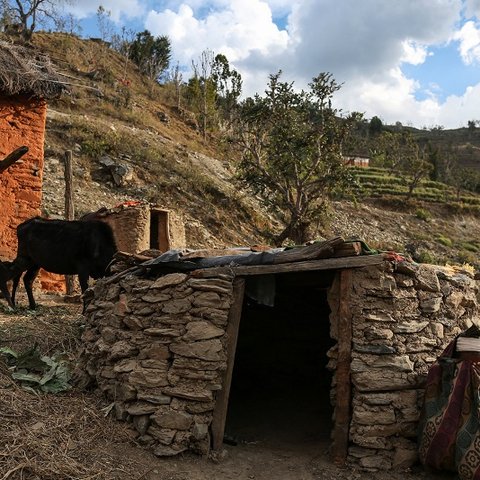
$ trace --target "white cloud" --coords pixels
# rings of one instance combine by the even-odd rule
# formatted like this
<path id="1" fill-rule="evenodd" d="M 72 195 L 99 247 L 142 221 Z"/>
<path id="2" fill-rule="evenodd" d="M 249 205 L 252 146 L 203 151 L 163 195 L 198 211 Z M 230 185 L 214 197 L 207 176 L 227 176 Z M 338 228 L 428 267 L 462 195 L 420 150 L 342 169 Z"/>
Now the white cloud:
<path id="1" fill-rule="evenodd" d="M 171 40 L 175 57 L 181 62 L 188 65 L 192 59 L 196 59 L 207 48 L 217 53 L 224 53 L 232 64 L 257 53 L 266 56 L 284 51 L 288 43 L 288 35 L 286 31 L 281 31 L 272 20 L 272 13 L 267 3 L 257 0 L 233 0 L 226 3 L 225 7 L 220 10 L 212 10 L 203 17 L 195 17 L 194 11 L 189 2 L 180 5 L 176 11 L 169 9 L 162 11 L 150 11 L 147 16 L 145 25 L 154 35 L 168 35 Z"/>
<path id="2" fill-rule="evenodd" d="M 402 42 L 402 46 L 404 51 L 403 55 L 399 61 L 407 63 L 414 65 L 418 65 L 424 63 L 427 56 L 429 55 L 427 47 L 418 44 L 410 40 L 406 40 Z"/>
<path id="3" fill-rule="evenodd" d="M 438 117 L 438 124 L 446 126 L 448 128 L 456 128 L 460 126 L 467 126 L 468 120 L 476 119 L 480 119 L 480 83 L 476 85 L 468 87 L 463 96 L 457 96 L 453 95 L 448 97 L 446 101 L 441 107 Z"/>
<path id="4" fill-rule="evenodd" d="M 296 70 L 310 76 L 313 70 L 329 71 L 346 80 L 356 75 L 381 76 L 398 65 L 405 53 L 405 41 L 412 45 L 426 45 L 444 41 L 449 38 L 458 19 L 461 5 L 461 0 L 436 0 L 434 9 L 430 0 L 402 0 L 402 2 L 387 2 L 379 0 L 345 0 L 334 3 L 328 0 L 305 0 L 301 7 L 294 10 L 290 18 L 289 32 L 295 37 L 296 49 L 293 56 Z"/>
<path id="5" fill-rule="evenodd" d="M 459 51 L 464 62 L 468 65 L 480 60 L 480 30 L 476 24 L 472 21 L 469 21 L 464 24 L 460 30 L 453 35 L 453 39 L 459 41 Z"/>
<path id="6" fill-rule="evenodd" d="M 80 2 L 76 2 L 71 5 L 67 5 L 66 9 L 78 18 L 82 19 L 90 16 L 95 15 L 100 5 L 104 7 L 106 11 L 111 12 L 111 20 L 118 23 L 123 18 L 134 18 L 145 14 L 145 11 L 141 1 L 137 0 L 83 0 Z"/>

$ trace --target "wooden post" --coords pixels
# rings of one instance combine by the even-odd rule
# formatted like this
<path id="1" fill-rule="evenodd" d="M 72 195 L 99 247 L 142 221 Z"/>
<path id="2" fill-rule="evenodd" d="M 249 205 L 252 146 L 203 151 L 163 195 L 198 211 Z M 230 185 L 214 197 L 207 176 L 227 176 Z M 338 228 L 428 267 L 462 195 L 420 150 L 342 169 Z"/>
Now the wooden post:
<path id="1" fill-rule="evenodd" d="M 65 184 L 65 220 L 73 220 L 74 218 L 73 184 L 73 155 L 71 150 L 67 150 L 65 153 L 65 168 L 64 172 Z M 65 275 L 66 287 L 66 295 L 73 295 L 74 291 L 74 276 L 70 275 Z"/>
<path id="2" fill-rule="evenodd" d="M 14 163 L 22 157 L 29 150 L 27 146 L 23 146 L 18 148 L 5 157 L 1 162 L 0 160 L 0 173 L 7 169 L 8 168 Z"/>
<path id="3" fill-rule="evenodd" d="M 245 279 L 237 277 L 234 281 L 233 286 L 233 302 L 229 314 L 227 327 L 226 331 L 227 335 L 227 368 L 224 374 L 222 389 L 217 396 L 211 427 L 212 439 L 212 447 L 214 451 L 220 451 L 223 445 L 223 440 L 227 414 L 229 396 L 232 378 L 238 335 L 243 304 L 245 285 Z"/>
<path id="4" fill-rule="evenodd" d="M 351 417 L 351 383 L 350 374 L 352 339 L 352 321 L 350 307 L 350 300 L 352 285 L 352 269 L 340 270 L 339 295 L 338 326 L 338 356 L 336 372 L 336 389 L 335 422 L 333 432 L 333 443 L 331 452 L 333 462 L 338 466 L 344 466 L 348 453 L 349 433 L 349 429 Z"/>

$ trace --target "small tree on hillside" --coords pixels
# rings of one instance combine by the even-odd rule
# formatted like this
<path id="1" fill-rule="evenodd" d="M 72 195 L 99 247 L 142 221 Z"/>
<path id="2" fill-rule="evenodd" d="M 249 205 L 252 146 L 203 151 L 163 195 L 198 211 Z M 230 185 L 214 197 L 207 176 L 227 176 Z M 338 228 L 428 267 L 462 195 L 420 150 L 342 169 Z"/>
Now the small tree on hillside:
<path id="1" fill-rule="evenodd" d="M 196 113 L 201 130 L 205 139 L 208 130 L 216 129 L 223 122 L 230 123 L 242 89 L 242 82 L 241 75 L 229 65 L 227 58 L 222 54 L 215 55 L 213 51 L 207 49 L 202 52 L 198 61 L 192 61 L 193 76 L 188 82 L 186 93 L 186 97 L 190 108 Z"/>
<path id="2" fill-rule="evenodd" d="M 168 83 L 173 85 L 174 91 L 174 95 L 175 105 L 178 110 L 180 110 L 181 106 L 182 91 L 183 81 L 183 75 L 180 69 L 179 63 L 178 62 L 169 74 L 169 78 Z"/>
<path id="3" fill-rule="evenodd" d="M 148 76 L 151 80 L 158 81 L 163 73 L 168 69 L 171 57 L 171 46 L 169 38 L 165 36 L 154 37 L 148 30 L 136 34 L 136 39 L 132 42 L 130 50 L 130 59 L 138 65 L 141 71 Z"/>
<path id="4" fill-rule="evenodd" d="M 285 227 L 276 239 L 278 245 L 288 238 L 297 243 L 304 243 L 309 237 L 312 223 L 323 218 L 329 201 L 336 192 L 345 191 L 352 183 L 348 168 L 343 160 L 342 147 L 351 127 L 360 115 L 355 113 L 345 118 L 339 118 L 339 112 L 331 107 L 332 97 L 340 88 L 330 73 L 320 73 L 309 85 L 310 91 L 296 91 L 292 83 L 280 82 L 281 71 L 271 76 L 264 98 L 257 95 L 242 102 L 239 107 L 231 140 L 239 148 L 241 160 L 238 166 L 238 178 L 257 194 L 261 195 L 267 206 L 280 213 Z"/>
<path id="5" fill-rule="evenodd" d="M 383 123 L 382 121 L 379 117 L 375 116 L 370 120 L 369 125 L 369 133 L 372 137 L 373 136 L 380 134 L 383 130 Z"/>
<path id="6" fill-rule="evenodd" d="M 226 56 L 222 54 L 217 54 L 214 59 L 212 66 L 212 78 L 215 83 L 216 89 L 216 104 L 221 113 L 222 119 L 228 123 L 231 122 L 234 109 L 237 107 L 239 98 L 242 91 L 242 79 L 240 74 L 235 69 L 231 67 Z"/>
<path id="7" fill-rule="evenodd" d="M 193 77 L 189 79 L 187 90 L 187 96 L 190 106 L 199 118 L 199 123 L 204 139 L 206 139 L 208 125 L 212 123 L 212 118 L 216 111 L 215 105 L 216 91 L 216 84 L 213 75 L 214 53 L 207 49 L 202 52 L 198 61 L 192 61 Z"/>

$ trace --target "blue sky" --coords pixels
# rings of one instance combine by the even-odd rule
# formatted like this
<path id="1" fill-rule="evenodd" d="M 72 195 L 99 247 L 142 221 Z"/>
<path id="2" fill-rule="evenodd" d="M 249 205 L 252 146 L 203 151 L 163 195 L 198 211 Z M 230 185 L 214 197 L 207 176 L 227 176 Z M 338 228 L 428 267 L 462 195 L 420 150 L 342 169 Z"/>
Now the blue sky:
<path id="1" fill-rule="evenodd" d="M 285 80 L 294 81 L 297 88 L 307 88 L 308 82 L 320 72 L 329 71 L 343 86 L 335 98 L 336 107 L 346 112 L 361 111 L 368 119 L 377 114 L 385 123 L 400 122 L 421 128 L 441 125 L 448 129 L 466 126 L 469 120 L 480 120 L 480 0 L 186 0 L 182 1 L 158 0 L 76 0 L 69 9 L 83 22 L 83 36 L 97 35 L 95 12 L 100 4 L 109 11 L 116 28 L 123 26 L 139 31 L 146 28 L 156 35 L 169 35 L 173 49 L 173 65 L 178 61 L 188 71 L 192 62 L 206 49 L 225 54 L 233 66 L 243 75 L 245 96 L 264 91 L 270 74 L 282 69 Z"/>

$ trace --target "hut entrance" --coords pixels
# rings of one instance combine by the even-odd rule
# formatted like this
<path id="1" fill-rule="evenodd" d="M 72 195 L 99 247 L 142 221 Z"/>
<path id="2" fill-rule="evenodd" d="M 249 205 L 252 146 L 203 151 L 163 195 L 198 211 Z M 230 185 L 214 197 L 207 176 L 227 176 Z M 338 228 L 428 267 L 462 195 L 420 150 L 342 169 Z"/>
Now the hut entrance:
<path id="1" fill-rule="evenodd" d="M 168 231 L 169 229 L 168 221 L 169 223 L 168 212 L 164 210 L 156 209 L 152 208 L 150 211 L 150 248 L 159 250 L 163 252 L 167 251 L 170 248 Z"/>
<path id="2" fill-rule="evenodd" d="M 325 368 L 328 360 L 326 352 L 334 343 L 330 337 L 329 307 L 327 301 L 327 290 L 332 284 L 334 272 L 282 273 L 267 277 L 251 277 L 247 279 L 232 377 L 225 430 L 226 440 L 230 437 L 236 441 L 257 442 L 266 445 L 292 445 L 296 448 L 329 440 L 333 426 L 332 419 L 333 408 L 330 403 L 331 373 Z"/>

